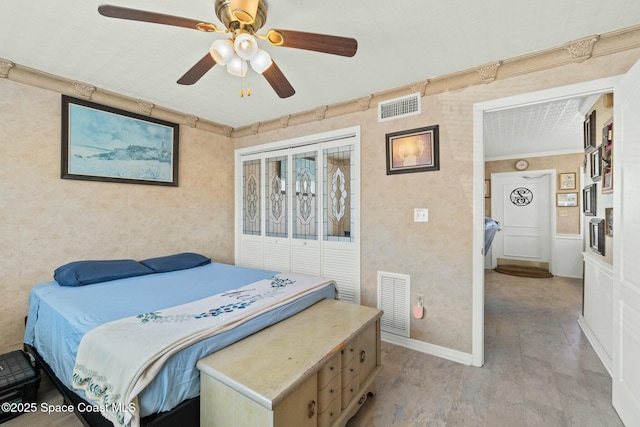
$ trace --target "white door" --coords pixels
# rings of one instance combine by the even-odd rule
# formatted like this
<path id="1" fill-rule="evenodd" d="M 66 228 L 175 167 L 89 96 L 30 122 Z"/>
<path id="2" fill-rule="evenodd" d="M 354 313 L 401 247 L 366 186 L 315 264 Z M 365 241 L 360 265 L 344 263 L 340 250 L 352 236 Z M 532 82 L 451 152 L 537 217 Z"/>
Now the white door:
<path id="1" fill-rule="evenodd" d="M 507 173 L 491 174 L 491 192 L 492 196 L 491 217 L 500 224 L 492 245 L 492 267 L 496 266 L 498 258 L 524 261 L 549 262 L 550 258 L 550 175 L 544 171 L 534 171 L 526 173 Z"/>
<path id="2" fill-rule="evenodd" d="M 614 240 L 613 264 L 614 268 L 613 313 L 613 376 L 612 381 L 613 405 L 626 426 L 640 426 L 640 262 L 640 203 L 638 199 L 638 190 L 640 186 L 640 90 L 640 61 L 619 81 L 614 90 Z"/>

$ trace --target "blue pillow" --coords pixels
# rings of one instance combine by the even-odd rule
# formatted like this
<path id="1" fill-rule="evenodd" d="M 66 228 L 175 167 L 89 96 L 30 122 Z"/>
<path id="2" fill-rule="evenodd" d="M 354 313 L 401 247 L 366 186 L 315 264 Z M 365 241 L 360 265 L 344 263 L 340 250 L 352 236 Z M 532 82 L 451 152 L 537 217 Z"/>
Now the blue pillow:
<path id="1" fill-rule="evenodd" d="M 199 254 L 186 252 L 168 256 L 152 258 L 140 261 L 140 263 L 158 273 L 180 270 L 201 266 L 211 263 L 211 259 Z"/>
<path id="2" fill-rule="evenodd" d="M 122 260 L 96 260 L 78 261 L 72 262 L 57 268 L 54 273 L 54 278 L 61 286 L 81 286 L 96 283 L 104 282 L 118 279 L 143 275 L 155 273 L 153 270 L 133 260 L 127 259 Z"/>

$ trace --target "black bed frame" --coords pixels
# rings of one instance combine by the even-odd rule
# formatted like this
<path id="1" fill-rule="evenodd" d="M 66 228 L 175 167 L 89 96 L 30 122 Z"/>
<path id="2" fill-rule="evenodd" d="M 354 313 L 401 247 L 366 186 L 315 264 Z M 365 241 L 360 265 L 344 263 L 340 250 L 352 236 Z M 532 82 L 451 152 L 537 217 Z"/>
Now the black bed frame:
<path id="1" fill-rule="evenodd" d="M 79 404 L 82 403 L 91 406 L 92 404 L 88 402 L 66 387 L 56 376 L 51 368 L 39 354 L 35 348 L 27 344 L 24 344 L 25 351 L 33 356 L 36 362 L 36 368 L 42 369 L 52 381 L 57 389 L 63 397 L 65 404 L 73 405 L 75 414 L 85 426 L 92 427 L 113 427 L 112 422 L 103 417 L 99 412 L 81 412 L 77 409 Z M 170 411 L 151 415 L 141 419 L 141 427 L 173 427 L 177 425 L 184 427 L 198 427 L 200 423 L 200 400 L 199 396 L 183 402 Z"/>

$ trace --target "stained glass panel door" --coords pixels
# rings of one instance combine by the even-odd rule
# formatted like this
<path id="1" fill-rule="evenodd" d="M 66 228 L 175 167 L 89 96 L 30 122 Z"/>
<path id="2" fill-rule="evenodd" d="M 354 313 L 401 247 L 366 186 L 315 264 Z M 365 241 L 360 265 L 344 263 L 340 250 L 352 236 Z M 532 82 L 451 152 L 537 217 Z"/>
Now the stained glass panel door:
<path id="1" fill-rule="evenodd" d="M 265 159 L 265 168 L 264 179 L 265 191 L 264 203 L 265 209 L 264 215 L 265 221 L 265 269 L 280 271 L 290 271 L 289 218 L 288 174 L 289 154 L 285 152 Z"/>
<path id="2" fill-rule="evenodd" d="M 318 159 L 319 155 L 317 149 L 311 151 L 309 147 L 303 147 L 293 151 L 293 170 L 292 219 L 293 232 L 291 245 L 292 249 L 291 260 L 291 271 L 316 275 L 320 275 L 320 245 L 318 237 L 319 233 L 319 216 Z"/>
<path id="3" fill-rule="evenodd" d="M 249 157 L 242 162 L 241 174 L 242 196 L 241 208 L 242 216 L 241 221 L 240 248 L 241 264 L 248 267 L 263 268 L 264 264 L 264 254 L 262 230 L 262 217 L 261 213 L 262 207 L 262 158 Z"/>

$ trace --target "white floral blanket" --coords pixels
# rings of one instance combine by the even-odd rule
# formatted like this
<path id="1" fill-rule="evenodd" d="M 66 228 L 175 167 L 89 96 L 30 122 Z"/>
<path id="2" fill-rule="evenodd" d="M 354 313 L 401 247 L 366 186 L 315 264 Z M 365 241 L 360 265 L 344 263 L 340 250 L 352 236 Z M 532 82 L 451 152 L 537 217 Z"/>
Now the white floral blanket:
<path id="1" fill-rule="evenodd" d="M 98 406 L 102 414 L 116 425 L 135 427 L 139 425 L 139 415 L 137 411 L 137 396 L 156 375 L 166 359 L 177 352 L 198 341 L 230 329 L 252 318 L 334 283 L 318 277 L 292 273 L 281 273 L 271 278 L 264 279 L 246 286 L 194 302 L 106 323 L 89 331 L 80 342 L 73 374 L 73 387 L 84 390 L 86 396 Z"/>

